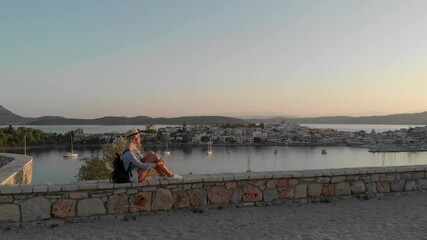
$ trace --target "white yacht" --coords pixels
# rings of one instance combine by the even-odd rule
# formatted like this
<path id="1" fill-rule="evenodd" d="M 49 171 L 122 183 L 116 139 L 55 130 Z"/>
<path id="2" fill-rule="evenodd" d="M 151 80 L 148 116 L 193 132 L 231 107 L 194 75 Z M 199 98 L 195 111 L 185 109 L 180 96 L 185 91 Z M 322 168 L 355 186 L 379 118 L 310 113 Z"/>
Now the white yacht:
<path id="1" fill-rule="evenodd" d="M 163 155 L 166 156 L 170 156 L 171 154 L 171 152 L 168 148 L 168 139 L 166 139 L 166 149 L 167 150 L 163 151 Z"/>
<path id="2" fill-rule="evenodd" d="M 73 152 L 73 138 L 71 135 L 71 152 L 68 152 L 62 156 L 65 158 L 77 158 L 78 156 L 78 154 Z"/>
<path id="3" fill-rule="evenodd" d="M 212 148 L 212 144 L 211 139 L 208 144 L 208 148 L 207 153 L 208 156 L 212 156 L 213 153 Z"/>

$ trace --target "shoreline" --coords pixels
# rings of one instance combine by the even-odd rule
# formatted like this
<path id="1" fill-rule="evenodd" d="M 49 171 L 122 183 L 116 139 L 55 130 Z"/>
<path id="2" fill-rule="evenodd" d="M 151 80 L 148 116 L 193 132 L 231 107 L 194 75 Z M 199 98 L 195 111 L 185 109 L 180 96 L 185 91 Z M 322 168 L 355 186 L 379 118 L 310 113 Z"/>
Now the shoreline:
<path id="1" fill-rule="evenodd" d="M 294 147 L 325 147 L 323 148 L 342 146 L 358 148 L 363 148 L 367 149 L 371 153 L 403 152 L 427 152 L 427 148 L 417 149 L 409 149 L 405 148 L 397 149 L 384 148 L 382 149 L 372 148 L 369 146 L 364 145 L 338 144 L 279 144 L 212 144 L 212 146 L 219 147 L 240 147 L 244 146 L 251 147 L 264 147 L 268 146 L 273 147 L 281 147 L 285 146 Z M 56 144 L 54 145 L 42 145 L 26 146 L 27 149 L 66 149 L 70 147 L 66 144 Z M 168 145 L 170 148 L 179 147 L 177 148 L 190 147 L 207 147 L 207 144 L 178 143 L 171 143 Z M 100 149 L 106 144 L 74 144 L 74 149 Z M 21 150 L 25 149 L 25 147 L 21 146 L 8 146 L 4 147 L 0 147 L 0 151 L 15 150 Z M 158 148 L 167 146 L 165 144 L 161 144 L 145 143 L 142 147 L 154 147 Z"/>

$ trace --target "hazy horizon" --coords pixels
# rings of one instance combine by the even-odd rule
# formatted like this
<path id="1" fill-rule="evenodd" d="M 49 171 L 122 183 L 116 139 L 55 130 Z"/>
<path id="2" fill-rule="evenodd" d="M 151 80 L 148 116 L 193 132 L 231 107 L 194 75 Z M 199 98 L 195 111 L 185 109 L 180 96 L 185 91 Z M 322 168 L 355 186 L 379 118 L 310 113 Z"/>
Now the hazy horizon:
<path id="1" fill-rule="evenodd" d="M 211 115 L 233 116 L 262 115 L 307 117 L 320 116 L 365 116 L 423 112 L 427 110 L 427 102 L 424 97 L 427 86 L 427 32 L 425 28 L 427 24 L 427 1 L 381 0 L 370 1 L 366 0 L 272 0 L 268 1 L 248 0 L 208 0 L 156 1 L 134 0 L 75 1 L 24 0 L 20 1 L 3 1 L 0 10 L 0 82 L 0 104 L 18 115 L 26 117 L 57 116 L 72 118 L 92 119 L 107 116 L 134 116 L 167 117 Z"/>

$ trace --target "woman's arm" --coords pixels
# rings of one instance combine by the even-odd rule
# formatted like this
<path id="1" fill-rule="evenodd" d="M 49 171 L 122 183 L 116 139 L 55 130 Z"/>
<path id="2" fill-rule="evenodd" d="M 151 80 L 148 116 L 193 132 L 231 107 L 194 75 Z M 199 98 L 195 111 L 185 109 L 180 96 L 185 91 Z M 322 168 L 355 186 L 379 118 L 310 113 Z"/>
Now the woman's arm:
<path id="1" fill-rule="evenodd" d="M 128 151 L 123 154 L 123 159 L 125 170 L 127 170 L 129 166 L 130 162 L 131 163 L 135 166 L 142 169 L 148 169 L 156 167 L 156 164 L 154 163 L 144 163 L 140 161 L 140 158 L 143 157 L 139 154 L 134 154 L 133 152 L 129 151 Z"/>

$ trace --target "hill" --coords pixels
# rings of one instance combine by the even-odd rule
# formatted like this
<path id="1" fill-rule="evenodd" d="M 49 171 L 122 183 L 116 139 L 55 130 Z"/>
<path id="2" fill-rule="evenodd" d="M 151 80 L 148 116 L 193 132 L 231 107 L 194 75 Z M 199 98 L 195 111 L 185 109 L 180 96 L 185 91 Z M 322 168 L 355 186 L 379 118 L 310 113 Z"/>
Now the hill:
<path id="1" fill-rule="evenodd" d="M 4 125 L 15 124 L 23 124 L 32 120 L 33 120 L 32 118 L 28 118 L 17 115 L 13 113 L 7 109 L 0 105 L 0 124 Z"/>
<path id="2" fill-rule="evenodd" d="M 46 116 L 35 118 L 26 118 L 15 114 L 0 105 L 0 125 L 67 125 L 142 125 L 153 124 L 176 125 L 188 124 L 191 125 L 212 125 L 228 123 L 233 124 L 247 124 L 248 122 L 243 119 L 220 116 L 190 116 L 170 118 L 152 118 L 147 116 L 125 117 L 120 117 L 110 116 L 93 119 L 83 119 L 67 118 L 59 116 Z"/>
<path id="3" fill-rule="evenodd" d="M 305 118 L 289 117 L 276 117 L 267 119 L 263 118 L 253 119 L 244 119 L 221 116 L 189 116 L 169 118 L 153 118 L 146 116 L 127 117 L 111 116 L 93 119 L 84 119 L 66 118 L 59 116 L 47 116 L 35 118 L 28 118 L 17 115 L 0 105 L 0 125 L 24 125 L 112 125 L 143 125 L 152 124 L 175 125 L 187 124 L 190 125 L 212 125 L 229 123 L 230 124 L 265 123 L 272 123 L 291 122 L 303 124 L 381 124 L 404 125 L 427 125 L 427 112 L 417 113 L 413 113 L 395 114 L 383 116 L 365 116 L 361 117 L 339 116 Z"/>
<path id="4" fill-rule="evenodd" d="M 397 125 L 427 125 L 427 112 L 423 112 L 421 113 L 412 113 L 396 114 L 381 116 L 365 116 L 361 117 L 339 116 L 320 117 L 306 118 L 283 118 L 279 117 L 267 119 L 248 119 L 249 122 L 254 123 L 260 122 L 269 123 L 292 122 L 302 124 L 374 124 Z"/>

